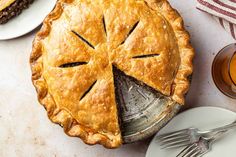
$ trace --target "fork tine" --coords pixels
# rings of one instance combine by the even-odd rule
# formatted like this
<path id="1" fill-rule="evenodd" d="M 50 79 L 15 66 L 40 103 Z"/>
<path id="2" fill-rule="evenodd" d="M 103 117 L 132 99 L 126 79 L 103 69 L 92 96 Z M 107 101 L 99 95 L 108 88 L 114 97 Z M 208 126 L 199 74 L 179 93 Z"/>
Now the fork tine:
<path id="1" fill-rule="evenodd" d="M 166 146 L 174 144 L 182 143 L 190 141 L 190 140 L 186 138 L 186 139 L 173 140 L 165 142 L 161 142 L 160 145 L 162 146 Z"/>
<path id="2" fill-rule="evenodd" d="M 169 138 L 157 140 L 160 142 L 163 143 L 168 143 L 174 141 L 179 141 L 185 139 L 190 139 L 190 136 L 188 135 L 180 135 L 178 136 L 171 137 Z"/>
<path id="3" fill-rule="evenodd" d="M 201 152 L 201 150 L 200 149 L 196 149 L 198 150 L 189 157 L 199 157 L 199 156 Z"/>
<path id="4" fill-rule="evenodd" d="M 183 134 L 184 134 L 188 133 L 188 129 L 185 129 L 177 131 L 164 134 L 157 136 L 157 139 L 163 139 L 164 137 L 164 139 L 169 137 L 178 135 Z"/>
<path id="5" fill-rule="evenodd" d="M 193 154 L 198 151 L 198 147 L 195 145 L 195 146 L 191 148 L 193 149 L 191 149 L 187 152 L 186 153 L 186 154 L 181 157 L 192 157 L 192 153 Z"/>
<path id="6" fill-rule="evenodd" d="M 177 148 L 180 147 L 185 146 L 190 144 L 190 140 L 189 139 L 185 139 L 185 140 L 174 142 L 164 144 L 160 145 L 162 146 L 162 150 L 163 149 Z"/>
<path id="7" fill-rule="evenodd" d="M 204 152 L 200 152 L 197 157 L 201 157 L 207 152 L 202 151 Z"/>
<path id="8" fill-rule="evenodd" d="M 190 145 L 184 148 L 176 157 L 182 157 L 187 151 L 188 153 L 188 149 L 189 150 L 193 147 L 193 143 L 192 145 Z"/>
<path id="9" fill-rule="evenodd" d="M 188 152 L 194 147 L 196 147 L 196 143 L 193 144 L 188 146 L 181 151 L 176 157 L 183 157 L 183 155 L 184 155 Z"/>

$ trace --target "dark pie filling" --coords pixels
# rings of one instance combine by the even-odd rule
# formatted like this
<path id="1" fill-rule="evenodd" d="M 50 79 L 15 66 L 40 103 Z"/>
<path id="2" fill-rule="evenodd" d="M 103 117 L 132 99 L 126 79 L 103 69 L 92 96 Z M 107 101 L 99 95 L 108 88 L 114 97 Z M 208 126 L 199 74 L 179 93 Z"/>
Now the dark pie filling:
<path id="1" fill-rule="evenodd" d="M 80 99 L 80 101 L 90 92 L 97 82 L 97 79 L 96 81 L 91 84 L 91 85 L 85 92 Z"/>
<path id="2" fill-rule="evenodd" d="M 155 57 L 160 55 L 158 54 L 149 54 L 145 55 L 141 55 L 132 57 L 133 59 L 144 58 Z"/>
<path id="3" fill-rule="evenodd" d="M 136 28 L 138 25 L 140 21 L 137 21 L 132 27 L 129 32 L 125 38 L 122 42 L 121 45 L 125 43 L 125 42 L 128 38 L 133 32 Z"/>
<path id="4" fill-rule="evenodd" d="M 80 39 L 89 46 L 93 49 L 95 49 L 95 47 L 87 40 L 79 34 L 77 32 L 73 31 L 71 32 L 73 33 Z"/>
<path id="5" fill-rule="evenodd" d="M 29 7 L 30 4 L 33 3 L 34 0 L 16 0 L 16 1 L 6 8 L 4 10 L 0 11 L 0 24 L 2 24 L 6 23 L 11 19 L 14 17 L 18 16 L 22 11 L 23 10 Z"/>
<path id="6" fill-rule="evenodd" d="M 87 64 L 87 62 L 72 62 L 74 63 L 69 63 L 63 64 L 58 67 L 62 68 L 69 68 L 73 67 Z"/>

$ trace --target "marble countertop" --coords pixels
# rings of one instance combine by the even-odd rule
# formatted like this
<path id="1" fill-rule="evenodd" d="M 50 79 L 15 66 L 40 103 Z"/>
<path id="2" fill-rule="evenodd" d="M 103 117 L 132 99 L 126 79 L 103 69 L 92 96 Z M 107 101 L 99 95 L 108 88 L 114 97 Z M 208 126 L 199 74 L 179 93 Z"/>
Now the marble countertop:
<path id="1" fill-rule="evenodd" d="M 149 143 L 150 139 L 135 144 L 125 145 L 118 149 L 112 150 L 105 149 L 101 146 L 87 146 L 77 138 L 73 138 L 66 136 L 60 127 L 51 123 L 48 119 L 44 108 L 38 103 L 35 90 L 32 85 L 31 80 L 31 73 L 28 61 L 31 50 L 31 44 L 35 34 L 38 29 L 22 37 L 12 40 L 4 41 L 0 41 L 0 125 L 0 157 L 52 157 L 120 157 L 144 157 Z M 178 10 L 185 20 L 186 29 L 190 32 L 192 44 L 196 51 L 194 63 L 194 71 L 191 88 L 188 94 L 185 109 L 200 106 L 218 106 L 229 109 L 236 112 L 236 101 L 225 96 L 215 87 L 211 75 L 211 65 L 215 55 L 222 48 L 228 44 L 235 42 L 231 36 L 210 16 L 195 9 L 196 4 L 196 0 L 170 0 L 171 4 Z"/>

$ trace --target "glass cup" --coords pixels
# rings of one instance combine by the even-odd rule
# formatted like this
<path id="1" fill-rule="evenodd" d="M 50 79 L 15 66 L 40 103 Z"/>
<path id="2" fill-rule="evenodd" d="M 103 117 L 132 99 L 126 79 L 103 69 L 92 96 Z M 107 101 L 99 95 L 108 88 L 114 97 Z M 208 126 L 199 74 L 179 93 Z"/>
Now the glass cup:
<path id="1" fill-rule="evenodd" d="M 235 44 L 231 44 L 222 49 L 216 56 L 213 62 L 212 67 L 212 76 L 215 83 L 218 88 L 222 93 L 231 98 L 236 99 L 236 42 Z"/>

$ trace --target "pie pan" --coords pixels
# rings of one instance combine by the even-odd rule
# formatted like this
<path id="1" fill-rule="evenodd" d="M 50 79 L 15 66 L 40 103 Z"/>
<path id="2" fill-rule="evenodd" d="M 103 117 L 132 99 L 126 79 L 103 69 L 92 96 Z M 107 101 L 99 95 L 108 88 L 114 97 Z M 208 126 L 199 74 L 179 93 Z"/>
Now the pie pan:
<path id="1" fill-rule="evenodd" d="M 45 19 L 42 29 L 37 34 L 34 40 L 30 61 L 32 72 L 32 80 L 38 94 L 39 101 L 46 109 L 50 120 L 62 126 L 67 135 L 80 138 L 88 145 L 101 144 L 107 148 L 116 148 L 125 143 L 132 143 L 147 138 L 161 129 L 179 110 L 181 105 L 184 105 L 184 97 L 189 88 L 189 77 L 192 73 L 193 69 L 192 61 L 194 54 L 189 35 L 184 28 L 183 20 L 176 10 L 174 10 L 166 0 L 144 0 L 140 1 L 132 0 L 112 1 L 100 0 L 92 1 L 88 0 L 84 1 L 75 0 L 69 1 L 59 0 L 55 9 Z"/>
<path id="2" fill-rule="evenodd" d="M 124 143 L 131 143 L 148 138 L 157 132 L 163 127 L 177 114 L 181 107 L 181 105 L 175 102 L 169 98 L 158 92 L 132 78 L 128 76 L 119 71 L 115 70 L 115 79 L 117 100 L 121 116 L 121 129 Z"/>

